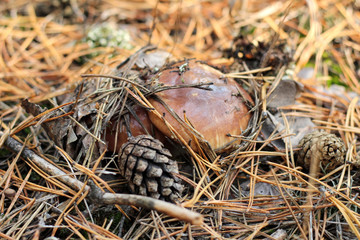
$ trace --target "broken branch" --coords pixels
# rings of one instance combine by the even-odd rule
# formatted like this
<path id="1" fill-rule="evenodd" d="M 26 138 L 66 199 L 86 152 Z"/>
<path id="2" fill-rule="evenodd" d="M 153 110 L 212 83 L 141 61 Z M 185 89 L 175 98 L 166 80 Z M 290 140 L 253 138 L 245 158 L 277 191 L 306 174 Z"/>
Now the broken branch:
<path id="1" fill-rule="evenodd" d="M 184 221 L 197 225 L 201 225 L 203 222 L 203 216 L 200 214 L 178 206 L 174 204 L 148 197 L 130 194 L 121 194 L 105 193 L 94 184 L 91 181 L 90 184 L 85 186 L 84 191 L 89 193 L 88 198 L 91 200 L 101 204 L 109 204 L 132 205 L 158 211 L 178 219 Z M 84 183 L 76 179 L 71 177 L 65 172 L 60 169 L 31 150 L 25 147 L 21 154 L 22 157 L 30 160 L 50 175 L 55 176 L 61 181 L 75 190 L 80 191 L 83 187 Z M 11 137 L 9 135 L 3 144 L 12 151 L 19 152 L 23 149 L 23 144 Z M 0 131 L 0 138 L 5 134 Z"/>

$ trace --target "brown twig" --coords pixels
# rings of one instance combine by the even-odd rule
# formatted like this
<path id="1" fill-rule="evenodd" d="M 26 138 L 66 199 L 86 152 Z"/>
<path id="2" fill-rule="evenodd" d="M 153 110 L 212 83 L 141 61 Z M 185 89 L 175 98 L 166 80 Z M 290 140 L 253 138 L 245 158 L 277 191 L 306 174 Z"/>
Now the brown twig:
<path id="1" fill-rule="evenodd" d="M 155 210 L 177 218 L 184 221 L 197 225 L 201 225 L 203 222 L 203 218 L 201 214 L 197 213 L 181 207 L 175 205 L 171 203 L 159 200 L 149 197 L 131 194 L 123 194 L 105 193 L 93 183 L 89 180 L 90 190 L 90 194 L 91 200 L 99 202 L 103 204 L 117 204 L 132 205 L 149 209 Z"/>
<path id="2" fill-rule="evenodd" d="M 105 193 L 95 186 L 95 184 L 91 185 L 91 184 L 84 187 L 84 183 L 76 179 L 71 177 L 65 172 L 60 169 L 34 152 L 25 147 L 20 155 L 24 158 L 28 159 L 34 163 L 47 173 L 58 178 L 59 180 L 68 185 L 75 190 L 79 191 L 83 188 L 85 192 L 89 192 L 88 197 L 89 199 L 101 204 L 109 204 L 132 205 L 158 211 L 181 220 L 197 225 L 201 225 L 203 222 L 203 216 L 200 214 L 167 202 L 147 197 L 129 194 L 121 194 Z M 20 152 L 24 146 L 12 137 L 8 137 L 5 142 L 4 145 L 12 151 L 16 152 Z M 0 139 L 4 133 L 0 131 Z"/>

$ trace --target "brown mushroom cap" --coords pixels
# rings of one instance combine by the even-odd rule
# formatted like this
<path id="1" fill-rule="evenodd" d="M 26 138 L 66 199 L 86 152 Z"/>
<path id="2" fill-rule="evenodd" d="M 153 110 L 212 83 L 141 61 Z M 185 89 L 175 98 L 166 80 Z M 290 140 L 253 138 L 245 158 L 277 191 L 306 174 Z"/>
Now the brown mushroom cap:
<path id="1" fill-rule="evenodd" d="M 184 121 L 184 112 L 187 118 L 196 130 L 203 135 L 204 139 L 208 141 L 213 148 L 217 151 L 221 151 L 230 142 L 235 139 L 227 136 L 227 134 L 238 135 L 247 128 L 251 115 L 248 111 L 247 107 L 244 103 L 242 96 L 252 103 L 252 100 L 248 93 L 233 79 L 223 78 L 223 74 L 219 71 L 207 65 L 192 60 L 187 63 L 183 62 L 176 64 L 175 68 L 167 69 L 161 72 L 152 80 L 152 84 L 163 84 L 169 86 L 188 84 L 193 84 L 209 82 L 214 83 L 209 87 L 212 91 L 196 88 L 181 88 L 166 90 L 156 94 L 164 102 Z M 192 140 L 193 136 L 190 131 L 176 120 L 156 98 L 148 99 L 156 110 L 165 117 L 165 118 L 186 141 L 190 142 L 190 146 L 197 152 L 197 147 Z M 169 130 L 162 120 L 150 112 L 149 117 L 153 124 L 166 136 L 174 138 Z"/>

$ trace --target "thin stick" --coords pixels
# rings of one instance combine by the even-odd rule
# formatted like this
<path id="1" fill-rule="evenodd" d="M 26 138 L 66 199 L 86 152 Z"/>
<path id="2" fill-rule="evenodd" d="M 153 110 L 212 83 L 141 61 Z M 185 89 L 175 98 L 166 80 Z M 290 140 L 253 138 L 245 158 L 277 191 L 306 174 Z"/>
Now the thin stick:
<path id="1" fill-rule="evenodd" d="M 128 194 L 123 194 L 105 193 L 103 192 L 93 184 L 89 184 L 84 187 L 84 183 L 76 179 L 71 177 L 65 172 L 58 168 L 50 162 L 41 157 L 32 151 L 25 147 L 21 154 L 22 157 L 30 160 L 51 176 L 56 176 L 61 181 L 75 190 L 80 191 L 83 187 L 85 192 L 89 192 L 88 198 L 96 203 L 107 204 L 132 205 L 158 211 L 178 219 L 184 221 L 197 225 L 201 225 L 203 222 L 203 216 L 200 214 L 181 207 L 174 204 L 144 196 Z M 15 152 L 20 152 L 24 146 L 12 137 L 7 137 L 4 143 L 6 147 Z M 5 134 L 0 130 L 0 138 Z"/>
<path id="2" fill-rule="evenodd" d="M 90 196 L 92 200 L 98 201 L 104 204 L 119 204 L 132 205 L 149 209 L 155 210 L 177 218 L 184 221 L 197 225 L 201 225 L 203 222 L 203 216 L 200 214 L 181 207 L 175 205 L 171 203 L 167 202 L 144 196 L 131 194 L 123 194 L 105 193 L 100 190 L 95 184 L 90 181 L 89 184 L 91 188 L 91 194 Z"/>

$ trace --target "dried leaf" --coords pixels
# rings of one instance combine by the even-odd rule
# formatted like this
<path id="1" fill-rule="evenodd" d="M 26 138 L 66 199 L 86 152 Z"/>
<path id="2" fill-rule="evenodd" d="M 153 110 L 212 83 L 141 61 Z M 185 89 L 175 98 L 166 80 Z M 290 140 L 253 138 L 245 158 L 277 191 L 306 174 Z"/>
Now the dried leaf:
<path id="1" fill-rule="evenodd" d="M 165 65 L 166 61 L 172 56 L 171 53 L 165 51 L 159 50 L 148 53 L 146 53 L 142 52 L 136 61 L 136 64 L 139 68 L 143 68 L 147 67 L 151 69 L 158 68 L 158 69 Z"/>
<path id="2" fill-rule="evenodd" d="M 262 182 L 259 182 L 255 184 L 255 188 L 253 194 L 255 196 L 279 196 L 280 194 L 278 190 L 277 191 L 277 187 L 271 184 Z M 250 193 L 250 181 L 245 181 L 240 185 L 242 189 L 242 194 L 246 197 L 248 197 Z"/>
<path id="3" fill-rule="evenodd" d="M 293 146 L 297 146 L 300 141 L 304 136 L 306 134 L 314 130 L 315 124 L 311 120 L 311 118 L 307 117 L 287 116 L 287 121 L 289 125 L 289 134 L 295 134 L 290 137 L 290 141 Z M 275 131 L 279 133 L 286 133 L 285 131 L 286 127 L 284 123 L 284 120 L 280 112 L 274 115 L 267 111 L 267 118 L 264 123 L 261 132 L 263 139 L 268 139 L 271 135 Z M 271 144 L 277 149 L 280 150 L 285 150 L 285 143 L 283 139 L 272 140 Z"/>
<path id="4" fill-rule="evenodd" d="M 283 106 L 293 105 L 295 102 L 296 97 L 299 96 L 299 95 L 303 88 L 302 84 L 299 83 L 293 80 L 282 80 L 275 89 L 270 95 L 267 101 L 267 106 L 270 110 L 272 109 L 276 109 Z"/>
<path id="5" fill-rule="evenodd" d="M 314 68 L 310 67 L 304 67 L 306 68 L 302 68 L 297 74 L 297 77 L 304 80 L 311 79 L 314 75 L 315 71 Z"/>
<path id="6" fill-rule="evenodd" d="M 55 120 L 47 122 L 42 122 L 42 125 L 51 139 L 59 146 L 62 147 L 63 143 L 63 139 L 67 136 L 68 132 L 68 128 L 70 127 L 71 123 L 69 118 L 65 117 L 59 117 L 61 118 L 56 118 Z M 44 108 L 43 108 L 37 104 L 31 103 L 27 100 L 24 100 L 22 103 L 23 108 L 29 113 L 35 116 L 36 116 L 42 113 L 48 109 Z M 51 118 L 59 116 L 64 114 L 65 113 L 59 110 L 55 110 L 51 115 L 47 116 L 47 118 Z"/>

